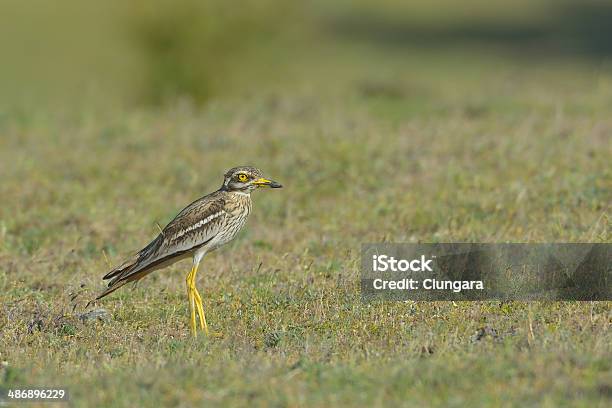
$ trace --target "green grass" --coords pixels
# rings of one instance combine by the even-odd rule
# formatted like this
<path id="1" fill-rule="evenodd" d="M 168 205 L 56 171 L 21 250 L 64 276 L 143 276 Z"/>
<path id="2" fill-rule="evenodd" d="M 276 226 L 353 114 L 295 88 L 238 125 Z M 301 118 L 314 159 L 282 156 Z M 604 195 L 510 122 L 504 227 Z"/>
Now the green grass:
<path id="1" fill-rule="evenodd" d="M 591 61 L 560 57 L 523 60 L 470 48 L 402 51 L 338 40 L 333 44 L 302 51 L 299 58 L 282 61 L 283 78 L 249 82 L 266 69 L 257 66 L 244 80 L 246 91 L 215 99 L 202 108 L 179 103 L 162 108 L 90 109 L 86 102 L 58 109 L 36 108 L 0 111 L 0 386 L 66 386 L 74 406 L 238 406 L 423 405 L 434 406 L 609 406 L 612 386 L 610 302 L 430 302 L 361 303 L 359 289 L 359 250 L 362 242 L 610 242 L 612 74 Z M 111 320 L 82 323 L 78 318 L 88 300 L 102 289 L 101 276 L 108 270 L 103 251 L 114 265 L 143 245 L 186 204 L 217 187 L 226 168 L 246 164 L 257 165 L 286 188 L 254 193 L 254 210 L 245 231 L 231 244 L 204 258 L 198 283 L 214 338 L 190 338 L 184 278 L 190 267 L 188 260 L 149 276 L 135 287 L 125 287 L 94 307 L 108 309 Z M 489 335 L 476 336 L 484 327 Z"/>

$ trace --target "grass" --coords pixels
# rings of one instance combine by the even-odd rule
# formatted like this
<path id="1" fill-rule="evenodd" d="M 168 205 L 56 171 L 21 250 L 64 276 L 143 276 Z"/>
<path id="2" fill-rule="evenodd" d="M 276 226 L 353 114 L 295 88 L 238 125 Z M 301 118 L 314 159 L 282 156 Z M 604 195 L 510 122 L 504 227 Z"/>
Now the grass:
<path id="1" fill-rule="evenodd" d="M 589 60 L 555 58 L 515 59 L 466 47 L 459 50 L 399 50 L 338 40 L 336 44 L 302 52 L 300 58 L 282 61 L 283 78 L 256 83 L 245 78 L 245 92 L 216 99 L 201 109 L 182 102 L 161 108 L 91 109 L 84 103 L 78 108 L 7 110 L 0 112 L 0 386 L 66 386 L 73 406 L 240 406 L 421 405 L 438 406 L 609 406 L 612 387 L 610 302 L 422 302 L 361 303 L 359 289 L 359 250 L 361 242 L 610 242 L 609 206 L 612 199 L 611 146 L 612 75 Z M 103 288 L 100 278 L 108 268 L 103 253 L 115 264 L 147 242 L 184 205 L 219 186 L 224 169 L 253 163 L 286 188 L 255 193 L 253 213 L 246 229 L 235 242 L 204 259 L 198 282 L 210 326 L 219 336 L 190 338 L 184 278 L 190 266 L 187 260 L 156 273 L 132 288 L 126 287 L 94 307 L 108 309 L 109 320 L 81 322 L 85 303 Z"/>

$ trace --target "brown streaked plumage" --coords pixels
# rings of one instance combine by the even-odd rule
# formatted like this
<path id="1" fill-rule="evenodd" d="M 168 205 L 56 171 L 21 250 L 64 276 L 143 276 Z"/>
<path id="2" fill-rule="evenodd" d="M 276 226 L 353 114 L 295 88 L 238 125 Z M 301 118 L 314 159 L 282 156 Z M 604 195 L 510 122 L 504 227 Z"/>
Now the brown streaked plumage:
<path id="1" fill-rule="evenodd" d="M 201 298 L 195 286 L 195 278 L 199 263 L 205 254 L 216 249 L 234 238 L 246 222 L 251 210 L 251 199 L 250 194 L 254 189 L 264 186 L 280 188 L 280 184 L 262 177 L 261 171 L 253 167 L 235 167 L 226 172 L 222 188 L 195 201 L 182 210 L 161 232 L 154 240 L 132 257 L 106 274 L 103 279 L 110 279 L 107 289 L 96 298 L 99 299 L 113 292 L 129 282 L 138 280 L 158 269 L 162 268 L 189 256 L 193 256 L 193 266 L 187 277 L 187 288 L 191 312 L 191 326 L 194 337 L 196 333 L 196 311 L 199 316 L 201 328 L 208 333 Z"/>

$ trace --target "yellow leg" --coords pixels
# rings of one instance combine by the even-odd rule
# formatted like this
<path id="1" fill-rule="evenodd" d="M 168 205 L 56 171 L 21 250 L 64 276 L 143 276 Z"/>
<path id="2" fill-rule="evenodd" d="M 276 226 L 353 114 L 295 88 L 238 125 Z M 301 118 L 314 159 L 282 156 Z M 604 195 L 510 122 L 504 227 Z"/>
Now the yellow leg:
<path id="1" fill-rule="evenodd" d="M 198 312 L 200 319 L 200 326 L 208 337 L 209 333 L 205 316 L 203 308 L 202 300 L 200 295 L 196 288 L 194 286 L 195 290 L 194 292 L 197 308 L 198 306 Z"/>
<path id="2" fill-rule="evenodd" d="M 197 289 L 196 284 L 196 276 L 198 268 L 198 264 L 196 264 L 193 269 L 193 272 L 191 278 L 191 286 L 193 295 L 199 318 L 200 324 L 201 329 L 205 331 L 206 335 L 208 335 L 208 330 L 207 326 L 201 297 Z"/>
<path id="3" fill-rule="evenodd" d="M 191 316 L 190 323 L 192 334 L 195 337 L 197 337 L 196 327 L 195 308 L 195 299 L 192 288 L 193 284 L 193 277 L 195 268 L 192 268 L 191 272 L 187 275 L 186 280 L 187 291 L 189 302 Z"/>
<path id="4" fill-rule="evenodd" d="M 187 276 L 186 280 L 191 312 L 191 325 L 192 333 L 195 337 L 197 336 L 196 329 L 196 320 L 195 315 L 197 311 L 199 319 L 200 327 L 208 337 L 209 334 L 201 297 L 196 287 L 196 276 L 198 268 L 197 264 L 192 267 L 191 272 Z"/>

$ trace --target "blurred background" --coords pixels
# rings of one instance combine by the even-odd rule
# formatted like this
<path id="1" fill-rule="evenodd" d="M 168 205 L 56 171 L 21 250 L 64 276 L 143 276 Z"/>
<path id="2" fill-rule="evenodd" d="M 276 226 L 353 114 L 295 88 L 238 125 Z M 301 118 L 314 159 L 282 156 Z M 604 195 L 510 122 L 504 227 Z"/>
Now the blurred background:
<path id="1" fill-rule="evenodd" d="M 601 0 L 519 0 L 512 2 L 473 0 L 458 2 L 443 0 L 436 1 L 352 0 L 289 2 L 278 0 L 245 0 L 238 5 L 219 0 L 150 0 L 90 2 L 67 0 L 51 2 L 43 0 L 3 0 L 0 6 L 0 106 L 30 106 L 34 103 L 93 105 L 118 105 L 122 107 L 158 106 L 182 100 L 199 105 L 221 98 L 245 96 L 289 86 L 321 92 L 346 92 L 377 99 L 403 99 L 409 109 L 426 109 L 440 88 L 446 89 L 444 99 L 453 98 L 449 88 L 466 97 L 482 73 L 505 66 L 544 70 L 531 78 L 537 80 L 562 73 L 572 64 L 584 64 L 596 71 L 611 69 L 612 48 L 612 2 Z"/>

